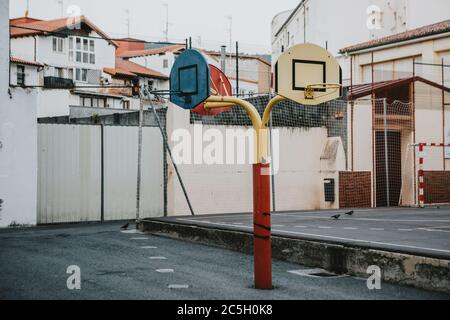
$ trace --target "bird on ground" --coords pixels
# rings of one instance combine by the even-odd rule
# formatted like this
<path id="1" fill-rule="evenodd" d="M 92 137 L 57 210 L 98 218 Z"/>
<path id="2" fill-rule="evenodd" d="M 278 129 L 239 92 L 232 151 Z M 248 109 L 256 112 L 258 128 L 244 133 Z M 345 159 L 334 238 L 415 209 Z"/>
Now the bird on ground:
<path id="1" fill-rule="evenodd" d="M 338 220 L 341 216 L 342 215 L 338 214 L 333 216 L 330 218 L 334 218 L 332 219 Z"/>
<path id="2" fill-rule="evenodd" d="M 350 211 L 350 212 L 345 213 L 346 215 L 351 216 L 354 214 L 354 211 Z"/>
<path id="3" fill-rule="evenodd" d="M 129 223 L 126 224 L 120 228 L 123 230 L 127 230 L 129 226 Z"/>

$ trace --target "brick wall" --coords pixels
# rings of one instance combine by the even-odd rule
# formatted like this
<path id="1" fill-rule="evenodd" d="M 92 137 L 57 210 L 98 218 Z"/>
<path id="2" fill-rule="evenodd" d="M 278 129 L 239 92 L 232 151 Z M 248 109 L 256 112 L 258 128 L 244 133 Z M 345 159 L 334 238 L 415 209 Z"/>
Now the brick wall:
<path id="1" fill-rule="evenodd" d="M 424 180 L 425 184 L 424 188 L 425 196 L 425 204 L 433 204 L 446 203 L 450 203 L 450 171 L 424 171 Z"/>
<path id="2" fill-rule="evenodd" d="M 371 181 L 371 172 L 339 172 L 339 204 L 340 208 L 367 208 L 371 207 L 371 188 L 372 190 Z"/>

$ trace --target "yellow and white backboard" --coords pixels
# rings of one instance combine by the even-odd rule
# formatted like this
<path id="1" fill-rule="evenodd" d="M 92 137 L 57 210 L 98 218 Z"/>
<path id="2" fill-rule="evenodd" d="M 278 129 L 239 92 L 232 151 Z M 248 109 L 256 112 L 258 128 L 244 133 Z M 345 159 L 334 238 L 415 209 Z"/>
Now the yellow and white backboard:
<path id="1" fill-rule="evenodd" d="M 286 98 L 305 105 L 316 105 L 339 98 L 342 94 L 342 70 L 339 64 L 332 54 L 322 47 L 312 44 L 301 44 L 289 48 L 279 59 L 276 64 L 275 71 L 275 90 L 277 94 Z"/>

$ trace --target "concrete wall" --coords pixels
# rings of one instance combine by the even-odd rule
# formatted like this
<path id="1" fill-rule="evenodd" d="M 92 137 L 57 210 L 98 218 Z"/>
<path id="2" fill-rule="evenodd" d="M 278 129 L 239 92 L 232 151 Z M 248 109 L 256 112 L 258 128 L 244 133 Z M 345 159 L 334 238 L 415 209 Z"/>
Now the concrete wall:
<path id="1" fill-rule="evenodd" d="M 4 201 L 0 215 L 0 227 L 6 227 L 12 224 L 24 224 L 31 225 L 36 223 L 37 162 L 37 128 L 36 111 L 37 105 L 35 92 L 31 90 L 13 89 L 8 94 L 9 72 L 9 54 L 1 54 L 0 59 L 0 198 Z M 9 53 L 9 0 L 0 0 L 0 52 Z"/>
<path id="2" fill-rule="evenodd" d="M 279 142 L 274 144 L 275 153 L 279 148 L 279 159 L 274 168 L 280 168 L 275 176 L 276 194 L 276 210 L 300 210 L 334 208 L 338 207 L 338 196 L 335 203 L 324 203 L 323 178 L 336 178 L 336 195 L 338 195 L 338 172 L 344 170 L 346 161 L 342 142 L 337 138 L 328 138 L 326 128 L 297 129 L 279 128 Z M 179 165 L 179 169 L 196 214 L 212 214 L 249 212 L 253 211 L 252 167 L 248 160 L 246 164 L 184 164 Z M 186 200 L 171 164 L 169 168 L 168 193 L 168 209 L 170 215 L 188 215 L 189 211 Z M 189 123 L 189 112 L 172 105 L 168 109 L 167 120 L 167 128 L 169 139 L 176 130 L 185 130 L 190 133 L 191 137 L 195 136 L 194 126 Z M 327 144 L 334 139 L 338 139 L 339 146 L 334 159 L 321 159 Z M 217 129 L 225 136 L 224 130 L 228 128 L 235 129 L 235 127 L 213 126 L 215 127 L 203 126 L 203 132 L 208 129 Z M 251 154 L 251 147 L 247 145 L 246 152 Z M 171 141 L 172 148 L 180 142 Z M 244 127 L 238 127 L 242 129 L 249 129 Z M 209 145 L 205 141 L 204 146 Z"/>

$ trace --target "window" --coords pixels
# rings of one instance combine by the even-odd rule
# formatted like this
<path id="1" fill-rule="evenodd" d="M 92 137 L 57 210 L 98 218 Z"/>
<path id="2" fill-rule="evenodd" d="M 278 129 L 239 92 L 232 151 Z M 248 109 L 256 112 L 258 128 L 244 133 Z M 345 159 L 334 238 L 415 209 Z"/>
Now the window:
<path id="1" fill-rule="evenodd" d="M 64 52 L 64 39 L 59 37 L 53 37 L 53 52 L 62 53 Z"/>
<path id="2" fill-rule="evenodd" d="M 55 73 L 54 75 L 55 77 L 64 78 L 64 70 L 63 68 L 55 67 Z"/>
<path id="3" fill-rule="evenodd" d="M 95 64 L 96 63 L 95 50 L 95 41 L 84 38 L 78 37 L 69 37 L 69 60 L 73 62 L 74 56 L 76 62 Z M 75 47 L 75 52 L 73 49 Z M 74 44 L 75 41 L 75 45 Z"/>
<path id="4" fill-rule="evenodd" d="M 94 40 L 90 40 L 89 43 L 90 43 L 89 48 L 89 61 L 91 64 L 95 64 L 95 44 Z"/>
<path id="5" fill-rule="evenodd" d="M 17 67 L 17 85 L 22 86 L 26 85 L 25 84 L 25 66 L 19 65 Z"/>
<path id="6" fill-rule="evenodd" d="M 150 91 L 154 90 L 154 81 L 152 80 L 148 80 L 147 84 L 148 88 L 149 92 Z"/>
<path id="7" fill-rule="evenodd" d="M 87 82 L 88 80 L 88 69 L 85 69 L 75 68 L 75 78 L 74 80 L 78 82 Z M 73 72 L 72 70 L 72 74 L 73 76 Z"/>
<path id="8" fill-rule="evenodd" d="M 168 59 L 164 59 L 163 62 L 163 68 L 166 68 L 164 69 L 168 68 Z"/>
<path id="9" fill-rule="evenodd" d="M 74 50 L 73 37 L 69 37 L 69 61 L 73 61 L 74 59 Z"/>
<path id="10" fill-rule="evenodd" d="M 123 109 L 128 110 L 130 109 L 130 101 L 126 100 L 124 100 L 123 103 Z"/>
<path id="11" fill-rule="evenodd" d="M 90 107 L 92 107 L 92 98 L 90 97 L 80 97 L 81 102 L 81 106 Z"/>
<path id="12" fill-rule="evenodd" d="M 69 69 L 68 72 L 68 78 L 72 80 L 74 80 L 74 73 L 73 69 Z"/>

